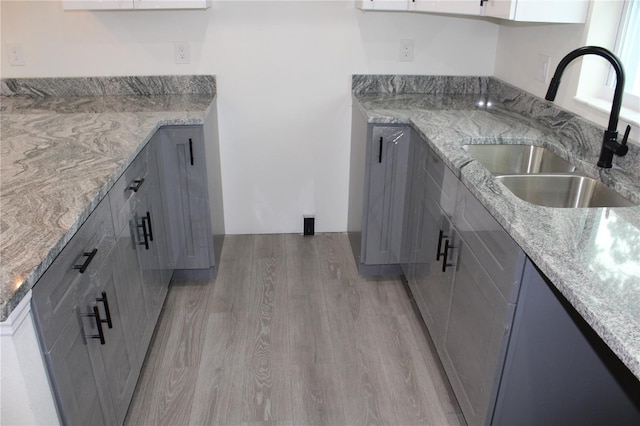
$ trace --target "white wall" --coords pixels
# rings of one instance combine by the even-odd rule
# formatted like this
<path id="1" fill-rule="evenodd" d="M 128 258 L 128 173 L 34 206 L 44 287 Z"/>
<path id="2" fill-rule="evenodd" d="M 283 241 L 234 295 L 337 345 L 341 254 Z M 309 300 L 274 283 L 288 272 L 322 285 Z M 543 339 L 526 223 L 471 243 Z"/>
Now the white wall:
<path id="1" fill-rule="evenodd" d="M 499 25 L 485 20 L 408 13 L 364 12 L 356 9 L 352 1 L 292 2 L 215 2 L 207 11 L 63 12 L 59 2 L 14 2 L 2 0 L 2 43 L 22 43 L 27 66 L 11 67 L 2 60 L 2 77 L 174 74 L 215 74 L 218 78 L 218 98 L 226 229 L 228 233 L 302 232 L 302 213 L 315 212 L 317 232 L 346 230 L 350 125 L 350 75 L 356 73 L 492 75 Z M 176 66 L 173 55 L 173 41 L 189 41 L 191 49 L 192 64 Z M 398 62 L 399 39 L 415 39 L 415 62 Z"/>

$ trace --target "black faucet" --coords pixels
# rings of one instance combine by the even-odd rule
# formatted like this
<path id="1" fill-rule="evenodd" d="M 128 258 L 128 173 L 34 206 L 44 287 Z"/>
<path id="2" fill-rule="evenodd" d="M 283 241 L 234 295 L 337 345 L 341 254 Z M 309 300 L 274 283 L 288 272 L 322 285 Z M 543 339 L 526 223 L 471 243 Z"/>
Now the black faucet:
<path id="1" fill-rule="evenodd" d="M 625 79 L 623 67 L 619 59 L 611 52 L 604 48 L 596 46 L 585 46 L 572 51 L 563 58 L 558 65 L 549 86 L 545 99 L 550 101 L 554 100 L 560 83 L 561 77 L 567 65 L 576 58 L 585 55 L 592 54 L 600 56 L 608 60 L 614 68 L 616 75 L 616 84 L 608 126 L 607 130 L 605 130 L 599 159 L 597 165 L 604 168 L 612 168 L 613 153 L 619 156 L 624 156 L 628 151 L 627 141 L 631 127 L 627 126 L 625 133 L 621 142 L 617 142 L 617 128 L 621 106 Z"/>

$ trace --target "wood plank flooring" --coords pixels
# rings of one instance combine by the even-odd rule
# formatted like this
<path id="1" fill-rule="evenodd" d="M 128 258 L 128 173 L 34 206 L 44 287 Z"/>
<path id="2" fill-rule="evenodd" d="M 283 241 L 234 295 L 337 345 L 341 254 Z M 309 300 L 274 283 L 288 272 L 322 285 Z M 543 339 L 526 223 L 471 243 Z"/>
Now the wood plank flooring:
<path id="1" fill-rule="evenodd" d="M 431 344 L 399 278 L 364 278 L 358 276 L 346 234 L 323 234 L 310 237 L 288 235 L 226 235 L 217 280 L 199 281 L 171 286 L 126 419 L 126 425 L 456 425 L 465 423 Z"/>

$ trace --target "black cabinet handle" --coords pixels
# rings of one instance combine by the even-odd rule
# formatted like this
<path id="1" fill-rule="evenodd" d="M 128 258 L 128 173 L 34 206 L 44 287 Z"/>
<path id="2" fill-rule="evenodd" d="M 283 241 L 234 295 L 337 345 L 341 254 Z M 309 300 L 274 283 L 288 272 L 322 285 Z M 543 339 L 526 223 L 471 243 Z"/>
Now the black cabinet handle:
<path id="1" fill-rule="evenodd" d="M 444 252 L 442 252 L 442 240 L 448 238 L 448 236 L 444 234 L 443 230 L 440 230 L 439 232 L 439 236 L 437 250 L 436 257 L 436 261 L 440 260 L 440 256 L 444 255 Z"/>
<path id="2" fill-rule="evenodd" d="M 487 0 L 480 0 L 480 6 L 483 6 L 484 3 L 489 1 Z"/>
<path id="3" fill-rule="evenodd" d="M 191 138 L 189 138 L 189 142 L 190 158 L 190 163 L 193 167 L 194 163 L 193 144 L 193 142 Z"/>
<path id="4" fill-rule="evenodd" d="M 99 311 L 97 306 L 93 305 L 93 313 L 85 314 L 83 316 L 91 317 L 95 318 L 96 322 L 96 326 L 99 334 L 93 335 L 89 335 L 85 337 L 89 338 L 94 339 L 99 339 L 102 345 L 106 344 L 105 343 L 105 339 L 102 324 L 103 321 L 101 320 Z"/>
<path id="5" fill-rule="evenodd" d="M 112 323 L 109 306 L 107 297 L 106 292 L 103 291 L 100 298 L 96 298 L 97 303 L 98 302 L 102 302 L 104 306 L 106 319 L 104 320 L 99 320 L 102 322 L 106 322 L 108 326 L 108 328 L 112 329 Z"/>
<path id="6" fill-rule="evenodd" d="M 144 241 L 143 242 L 139 242 L 136 244 L 140 245 L 144 245 L 146 250 L 149 250 L 149 242 L 147 230 L 146 221 L 147 217 L 143 217 L 140 225 L 137 225 L 138 228 L 142 228 Z"/>
<path id="7" fill-rule="evenodd" d="M 442 265 L 442 272 L 446 272 L 446 268 L 451 266 L 455 266 L 455 264 L 449 263 L 447 262 L 449 249 L 454 248 L 456 247 L 449 245 L 449 240 L 445 240 L 443 256 Z"/>
<path id="8" fill-rule="evenodd" d="M 95 256 L 97 252 L 97 248 L 95 248 L 90 252 L 84 252 L 83 255 L 87 257 L 83 263 L 82 265 L 75 265 L 74 264 L 73 269 L 79 270 L 80 273 L 84 273 Z"/>
<path id="9" fill-rule="evenodd" d="M 383 137 L 380 137 L 379 142 L 379 157 L 378 159 L 380 164 L 382 161 L 383 143 Z"/>
<path id="10" fill-rule="evenodd" d="M 152 229 L 151 216 L 149 211 L 147 211 L 146 215 L 146 219 L 148 228 L 149 240 L 152 241 L 153 241 L 153 233 Z"/>
<path id="11" fill-rule="evenodd" d="M 128 189 L 133 191 L 136 192 L 139 190 L 145 179 L 143 178 L 139 179 L 137 179 L 133 181 L 133 185 L 132 183 L 128 188 Z"/>

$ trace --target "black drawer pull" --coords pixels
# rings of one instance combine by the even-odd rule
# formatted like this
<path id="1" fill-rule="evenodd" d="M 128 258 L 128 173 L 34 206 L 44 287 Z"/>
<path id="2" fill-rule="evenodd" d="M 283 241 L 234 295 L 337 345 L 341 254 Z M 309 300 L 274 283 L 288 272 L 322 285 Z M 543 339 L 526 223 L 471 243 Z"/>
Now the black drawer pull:
<path id="1" fill-rule="evenodd" d="M 84 252 L 83 255 L 87 257 L 86 259 L 82 265 L 75 265 L 74 264 L 73 269 L 79 270 L 80 273 L 84 273 L 95 256 L 97 252 L 97 247 L 90 252 Z"/>
<path id="2" fill-rule="evenodd" d="M 93 308 L 93 313 L 85 314 L 83 316 L 89 317 L 93 317 L 96 321 L 96 326 L 99 334 L 93 335 L 86 335 L 87 338 L 95 339 L 99 339 L 102 345 L 105 345 L 105 340 L 104 333 L 102 327 L 102 321 L 99 312 L 98 307 L 94 305 Z"/>
<path id="3" fill-rule="evenodd" d="M 153 233 L 152 229 L 151 216 L 149 211 L 147 211 L 146 216 L 147 223 L 148 229 L 149 240 L 152 241 L 153 241 Z"/>
<path id="4" fill-rule="evenodd" d="M 142 228 L 144 240 L 143 242 L 138 242 L 138 245 L 144 245 L 146 250 L 149 250 L 149 242 L 146 223 L 147 218 L 143 216 L 142 221 L 142 223 L 136 227 L 141 228 Z"/>
<path id="5" fill-rule="evenodd" d="M 455 264 L 447 262 L 449 249 L 454 248 L 456 247 L 449 245 L 449 240 L 445 240 L 443 256 L 442 265 L 442 272 L 446 272 L 446 268 L 448 267 L 455 266 Z"/>
<path id="6" fill-rule="evenodd" d="M 194 163 L 193 144 L 193 142 L 191 138 L 189 138 L 189 142 L 190 156 L 190 163 L 193 167 Z"/>
<path id="7" fill-rule="evenodd" d="M 444 255 L 444 252 L 442 252 L 442 240 L 448 238 L 448 236 L 444 234 L 443 230 L 440 230 L 439 233 L 439 237 L 436 256 L 436 261 L 440 260 L 440 256 Z"/>
<path id="8" fill-rule="evenodd" d="M 143 178 L 139 179 L 137 179 L 133 181 L 133 184 L 128 187 L 128 189 L 134 191 L 132 192 L 136 192 L 139 190 L 145 179 Z"/>
<path id="9" fill-rule="evenodd" d="M 108 328 L 112 329 L 112 323 L 109 306 L 107 297 L 106 292 L 103 291 L 100 298 L 96 298 L 97 303 L 98 302 L 102 302 L 104 306 L 106 319 L 105 320 L 101 320 L 101 322 L 106 322 L 108 326 Z"/>
<path id="10" fill-rule="evenodd" d="M 379 154 L 378 159 L 380 164 L 382 161 L 383 143 L 383 137 L 380 137 L 379 142 Z"/>

